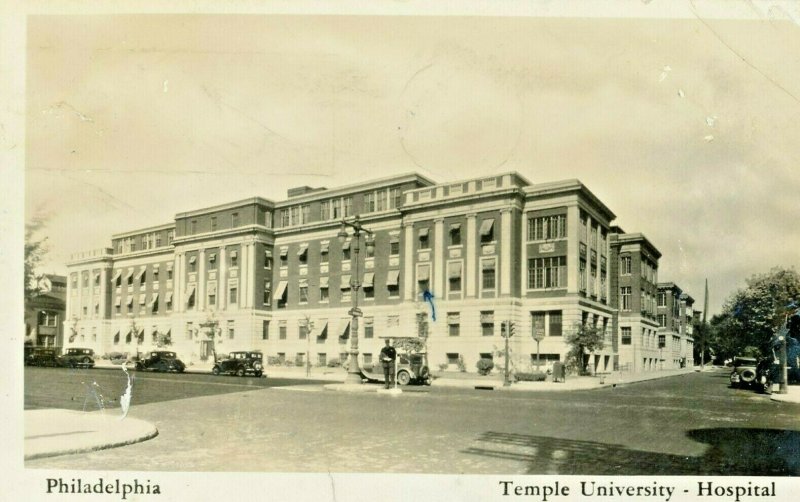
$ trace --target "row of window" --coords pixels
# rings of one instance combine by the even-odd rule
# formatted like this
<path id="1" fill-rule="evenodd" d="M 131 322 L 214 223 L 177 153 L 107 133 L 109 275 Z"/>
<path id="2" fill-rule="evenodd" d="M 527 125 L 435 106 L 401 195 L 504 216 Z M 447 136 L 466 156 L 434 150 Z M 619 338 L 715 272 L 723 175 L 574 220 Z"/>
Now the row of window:
<path id="1" fill-rule="evenodd" d="M 642 328 L 641 331 L 640 345 L 643 347 L 657 348 L 663 348 L 665 343 L 665 335 L 657 335 L 655 330 L 651 330 L 646 328 Z M 621 345 L 632 345 L 632 327 L 620 327 L 621 341 Z"/>
<path id="2" fill-rule="evenodd" d="M 305 224 L 317 221 L 325 221 L 338 220 L 358 214 L 367 214 L 400 207 L 402 194 L 399 188 L 377 190 L 364 194 L 362 207 L 354 208 L 354 196 L 346 196 L 324 200 L 319 203 L 319 211 L 318 215 L 312 215 L 312 204 L 302 204 L 279 210 L 279 217 L 280 227 L 286 227 Z"/>
<path id="3" fill-rule="evenodd" d="M 136 237 L 130 237 L 119 239 L 116 250 L 117 254 L 121 254 L 125 253 L 134 252 L 138 250 L 147 250 L 162 247 L 162 236 L 161 232 L 152 232 Z M 168 230 L 166 234 L 166 246 L 171 245 L 174 239 L 174 230 Z"/>

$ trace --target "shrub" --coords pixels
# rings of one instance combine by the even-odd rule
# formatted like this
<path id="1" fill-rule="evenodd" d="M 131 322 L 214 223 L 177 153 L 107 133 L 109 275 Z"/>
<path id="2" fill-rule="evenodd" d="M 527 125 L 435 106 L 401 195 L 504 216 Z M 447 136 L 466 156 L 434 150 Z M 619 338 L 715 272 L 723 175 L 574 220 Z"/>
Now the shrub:
<path id="1" fill-rule="evenodd" d="M 339 359 L 333 358 L 335 359 L 332 359 L 328 360 L 327 365 L 329 367 L 339 367 L 341 364 Z"/>
<path id="2" fill-rule="evenodd" d="M 440 365 L 439 363 L 439 368 L 441 371 L 445 371 L 448 370 L 449 366 L 449 363 L 441 363 Z"/>
<path id="3" fill-rule="evenodd" d="M 466 366 L 463 359 L 463 356 L 459 355 L 457 362 L 457 366 L 460 372 L 466 372 Z"/>
<path id="4" fill-rule="evenodd" d="M 480 358 L 476 364 L 476 366 L 480 375 L 487 375 L 491 372 L 494 367 L 494 363 L 492 359 L 484 358 Z"/>
<path id="5" fill-rule="evenodd" d="M 540 381 L 546 381 L 546 374 L 543 372 L 518 372 L 514 375 L 517 381 L 531 381 L 535 382 Z"/>
<path id="6" fill-rule="evenodd" d="M 279 357 L 277 356 L 267 356 L 267 365 L 274 366 L 279 366 L 281 365 L 281 361 Z"/>

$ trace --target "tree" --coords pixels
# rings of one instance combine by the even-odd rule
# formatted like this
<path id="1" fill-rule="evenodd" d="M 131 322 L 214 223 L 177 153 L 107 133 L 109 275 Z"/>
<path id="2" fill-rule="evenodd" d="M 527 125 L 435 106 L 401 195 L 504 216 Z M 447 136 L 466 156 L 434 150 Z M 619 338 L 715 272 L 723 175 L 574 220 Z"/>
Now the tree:
<path id="1" fill-rule="evenodd" d="M 31 222 L 26 224 L 25 233 L 24 264 L 24 293 L 26 302 L 30 300 L 41 292 L 40 282 L 44 274 L 38 274 L 37 269 L 47 251 L 47 237 L 39 238 L 37 235 L 44 226 L 44 220 L 40 218 L 34 218 Z"/>
<path id="2" fill-rule="evenodd" d="M 584 370 L 587 364 L 587 355 L 603 349 L 604 345 L 604 333 L 602 329 L 596 326 L 579 323 L 574 327 L 573 332 L 567 335 L 565 340 L 570 349 L 567 355 L 566 360 L 567 365 L 575 371 L 580 372 Z"/>
<path id="3" fill-rule="evenodd" d="M 397 338 L 392 341 L 394 346 L 397 350 L 401 350 L 408 354 L 412 354 L 424 352 L 427 350 L 425 345 L 426 339 L 422 338 Z"/>
<path id="4" fill-rule="evenodd" d="M 695 320 L 693 323 L 693 327 L 692 336 L 694 343 L 693 357 L 694 361 L 698 361 L 701 367 L 704 365 L 707 359 L 706 354 L 710 349 L 712 342 L 712 330 L 710 325 L 704 321 Z"/>
<path id="5" fill-rule="evenodd" d="M 711 323 L 714 342 L 719 347 L 718 356 L 728 358 L 743 354 L 748 347 L 756 347 L 764 356 L 770 352 L 770 341 L 777 328 L 783 325 L 787 311 L 786 306 L 794 299 L 800 299 L 800 275 L 794 269 L 774 268 L 767 273 L 754 275 L 746 281 L 747 286 L 733 293 L 724 304 L 721 314 L 713 317 Z"/>

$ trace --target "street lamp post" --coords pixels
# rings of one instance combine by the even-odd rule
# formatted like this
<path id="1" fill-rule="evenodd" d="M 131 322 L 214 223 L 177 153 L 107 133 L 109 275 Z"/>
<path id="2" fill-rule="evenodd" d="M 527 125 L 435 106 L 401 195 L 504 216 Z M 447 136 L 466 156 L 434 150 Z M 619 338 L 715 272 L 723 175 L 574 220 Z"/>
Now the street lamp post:
<path id="1" fill-rule="evenodd" d="M 360 240 L 362 233 L 365 235 L 365 245 L 368 250 L 374 248 L 373 233 L 362 226 L 358 215 L 356 215 L 353 221 L 349 222 L 343 219 L 341 223 L 341 229 L 337 235 L 339 242 L 343 245 L 348 237 L 347 228 L 350 227 L 353 231 L 354 242 L 352 250 L 353 254 L 350 260 L 355 262 L 355 273 L 351 277 L 351 281 L 350 286 L 353 306 L 349 312 L 351 317 L 350 336 L 351 340 L 350 349 L 350 355 L 348 367 L 348 372 L 345 383 L 350 384 L 362 384 L 362 378 L 357 358 L 358 354 L 358 318 L 362 316 L 362 312 L 358 307 L 358 291 L 361 286 L 359 274 L 359 262 Z"/>

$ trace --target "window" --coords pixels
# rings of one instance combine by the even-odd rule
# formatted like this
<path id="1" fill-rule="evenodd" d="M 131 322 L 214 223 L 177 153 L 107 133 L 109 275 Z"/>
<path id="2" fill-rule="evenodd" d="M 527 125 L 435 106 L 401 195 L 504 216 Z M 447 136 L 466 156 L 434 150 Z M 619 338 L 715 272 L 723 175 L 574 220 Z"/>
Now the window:
<path id="1" fill-rule="evenodd" d="M 298 260 L 300 264 L 307 264 L 308 254 L 308 245 L 306 244 L 301 244 L 298 250 L 297 254 L 298 256 Z"/>
<path id="2" fill-rule="evenodd" d="M 586 261 L 585 259 L 579 259 L 579 291 L 586 291 L 587 284 Z"/>
<path id="3" fill-rule="evenodd" d="M 664 291 L 660 291 L 657 295 L 657 302 L 658 307 L 666 307 L 666 294 Z"/>
<path id="4" fill-rule="evenodd" d="M 167 233 L 167 245 L 171 245 L 173 241 L 174 237 L 174 232 L 173 230 L 169 230 Z"/>
<path id="5" fill-rule="evenodd" d="M 563 324 L 562 311 L 552 311 L 548 312 L 549 322 L 549 336 L 562 336 L 563 332 Z"/>
<path id="6" fill-rule="evenodd" d="M 231 216 L 231 227 L 234 228 L 239 227 L 240 223 L 239 213 L 232 213 Z"/>
<path id="7" fill-rule="evenodd" d="M 264 259 L 264 268 L 270 270 L 272 269 L 273 264 L 273 260 L 272 251 L 270 250 L 265 250 Z"/>
<path id="8" fill-rule="evenodd" d="M 327 364 L 327 358 L 326 353 L 318 353 L 317 356 L 317 364 L 322 367 L 325 367 Z"/>
<path id="9" fill-rule="evenodd" d="M 528 289 L 559 288 L 566 287 L 567 272 L 566 263 L 566 257 L 562 256 L 561 257 L 539 258 L 532 258 L 528 260 Z"/>
<path id="10" fill-rule="evenodd" d="M 229 262 L 230 260 L 230 267 L 238 267 L 238 251 L 234 250 L 230 252 Z"/>
<path id="11" fill-rule="evenodd" d="M 156 233 L 155 236 L 155 246 L 157 247 L 161 247 L 162 243 L 162 237 L 161 233 Z"/>
<path id="12" fill-rule="evenodd" d="M 289 209 L 283 209 L 280 213 L 280 223 L 282 228 L 284 228 L 290 226 L 289 213 Z"/>
<path id="13" fill-rule="evenodd" d="M 195 307 L 195 287 L 191 286 L 190 292 L 187 301 L 187 308 L 192 309 Z"/>
<path id="14" fill-rule="evenodd" d="M 457 353 L 446 353 L 447 363 L 452 365 L 456 365 L 459 363 L 460 359 L 460 355 Z"/>
<path id="15" fill-rule="evenodd" d="M 399 270 L 389 270 L 387 277 L 387 284 L 388 296 L 391 298 L 395 298 L 399 297 Z"/>
<path id="16" fill-rule="evenodd" d="M 216 305 L 217 285 L 216 283 L 209 282 L 208 285 L 208 306 L 212 306 Z"/>
<path id="17" fill-rule="evenodd" d="M 622 310 L 631 311 L 631 287 L 620 287 L 620 305 Z"/>
<path id="18" fill-rule="evenodd" d="M 100 273 L 94 273 L 94 286 L 99 286 L 100 284 Z"/>
<path id="19" fill-rule="evenodd" d="M 287 326 L 286 321 L 281 320 L 283 321 L 279 321 L 279 339 L 284 340 L 287 338 Z"/>
<path id="20" fill-rule="evenodd" d="M 298 288 L 299 294 L 299 303 L 308 303 L 308 283 L 306 279 L 302 279 L 298 282 L 299 286 Z"/>
<path id="21" fill-rule="evenodd" d="M 377 198 L 376 211 L 384 211 L 387 207 L 387 192 L 384 190 L 379 190 L 377 193 Z"/>
<path id="22" fill-rule="evenodd" d="M 189 272 L 195 272 L 196 270 L 196 256 L 190 256 L 188 260 L 189 264 Z"/>
<path id="23" fill-rule="evenodd" d="M 341 208 L 341 204 L 340 199 L 335 199 L 331 201 L 331 207 L 332 211 L 333 219 L 338 219 L 342 217 Z"/>
<path id="24" fill-rule="evenodd" d="M 320 205 L 320 221 L 325 221 L 329 219 L 330 217 L 330 208 L 329 201 L 322 201 Z"/>
<path id="25" fill-rule="evenodd" d="M 215 216 L 211 216 L 211 230 L 212 232 L 217 230 L 217 217 Z"/>
<path id="26" fill-rule="evenodd" d="M 374 334 L 374 317 L 364 317 L 364 338 L 373 338 Z"/>
<path id="27" fill-rule="evenodd" d="M 389 200 L 390 208 L 396 208 L 401 206 L 402 202 L 400 189 L 396 188 L 392 188 L 390 192 L 390 198 Z"/>
<path id="28" fill-rule="evenodd" d="M 621 330 L 621 344 L 624 345 L 631 345 L 631 340 L 632 336 L 631 331 L 631 327 L 622 327 Z"/>
<path id="29" fill-rule="evenodd" d="M 263 299 L 263 305 L 266 306 L 270 306 L 271 304 L 271 281 L 267 280 L 264 282 Z"/>
<path id="30" fill-rule="evenodd" d="M 343 202 L 343 217 L 348 217 L 352 215 L 352 208 L 353 198 L 351 197 L 344 197 Z"/>
<path id="31" fill-rule="evenodd" d="M 140 271 L 139 279 L 140 287 L 144 287 L 146 282 L 146 268 L 142 268 L 141 273 Z"/>
<path id="32" fill-rule="evenodd" d="M 480 315 L 481 329 L 482 336 L 494 336 L 494 311 L 481 311 Z"/>
<path id="33" fill-rule="evenodd" d="M 348 237 L 342 245 L 342 260 L 350 260 L 351 258 L 351 239 L 349 238 Z"/>
<path id="34" fill-rule="evenodd" d="M 237 285 L 231 285 L 229 288 L 229 304 L 233 305 L 237 304 L 238 300 L 238 290 Z"/>
<path id="35" fill-rule="evenodd" d="M 320 281 L 319 285 L 320 289 L 320 302 L 329 302 L 329 277 L 320 277 Z"/>
<path id="36" fill-rule="evenodd" d="M 448 266 L 448 286 L 449 292 L 461 292 L 462 276 L 462 262 L 458 261 L 456 262 L 449 262 L 447 266 Z"/>
<path id="37" fill-rule="evenodd" d="M 531 322 L 532 330 L 531 337 L 542 336 L 542 338 L 545 334 L 545 328 L 546 314 L 543 312 L 531 312 Z"/>
<path id="38" fill-rule="evenodd" d="M 159 268 L 154 268 L 152 272 L 153 278 L 153 280 L 156 284 L 159 280 Z"/>
<path id="39" fill-rule="evenodd" d="M 151 309 L 152 313 L 158 313 L 159 309 L 158 293 L 154 294 L 151 300 Z"/>
<path id="40" fill-rule="evenodd" d="M 305 321 L 300 321 L 298 325 L 298 336 L 300 340 L 304 340 L 307 338 L 308 334 L 308 327 Z"/>
<path id="41" fill-rule="evenodd" d="M 328 263 L 329 261 L 329 242 L 327 241 L 323 241 L 320 245 L 320 263 Z"/>
<path id="42" fill-rule="evenodd" d="M 309 205 L 304 205 L 302 206 L 301 207 L 301 223 L 310 223 L 311 221 L 311 206 Z"/>
<path id="43" fill-rule="evenodd" d="M 369 272 L 364 274 L 362 285 L 365 297 L 365 298 L 369 299 L 374 298 L 374 273 Z"/>
<path id="44" fill-rule="evenodd" d="M 449 234 L 450 238 L 450 246 L 461 246 L 461 224 L 450 224 L 450 230 Z"/>
<path id="45" fill-rule="evenodd" d="M 620 256 L 620 275 L 631 275 L 631 256 Z"/>
<path id="46" fill-rule="evenodd" d="M 167 272 L 167 280 L 172 280 L 173 278 L 173 270 L 171 265 L 168 265 Z"/>
<path id="47" fill-rule="evenodd" d="M 418 249 L 422 250 L 429 249 L 430 245 L 429 240 L 429 228 L 422 228 L 418 230 Z"/>
<path id="48" fill-rule="evenodd" d="M 456 312 L 447 312 L 448 332 L 448 336 L 459 336 L 460 332 L 460 313 Z"/>
<path id="49" fill-rule="evenodd" d="M 390 242 L 390 255 L 392 256 L 398 256 L 400 251 L 399 238 L 395 236 L 392 236 Z"/>
<path id="50" fill-rule="evenodd" d="M 480 229 L 480 239 L 482 244 L 490 243 L 494 241 L 494 219 L 486 219 L 482 221 Z"/>
<path id="51" fill-rule="evenodd" d="M 190 234 L 196 234 L 197 232 L 197 220 L 191 220 L 190 225 Z"/>
<path id="52" fill-rule="evenodd" d="M 376 199 L 374 193 L 368 193 L 364 195 L 364 213 L 370 213 L 375 211 L 375 207 Z"/>
<path id="53" fill-rule="evenodd" d="M 228 339 L 234 339 L 235 335 L 235 321 L 233 320 L 228 320 L 227 323 L 227 329 Z"/>
<path id="54" fill-rule="evenodd" d="M 667 325 L 667 318 L 665 314 L 660 314 L 656 317 L 658 317 L 658 321 L 660 326 L 662 327 L 666 327 Z"/>
<path id="55" fill-rule="evenodd" d="M 489 259 L 487 260 L 482 260 L 481 289 L 486 290 L 495 290 L 495 259 Z"/>
<path id="56" fill-rule="evenodd" d="M 527 235 L 527 241 L 534 241 L 566 238 L 566 215 L 549 216 L 533 218 L 528 218 Z"/>
<path id="57" fill-rule="evenodd" d="M 166 295 L 165 302 L 167 310 L 172 310 L 172 292 L 167 292 Z"/>
<path id="58" fill-rule="evenodd" d="M 430 284 L 430 265 L 424 264 L 417 264 L 417 272 L 418 294 L 421 294 L 429 290 Z"/>

